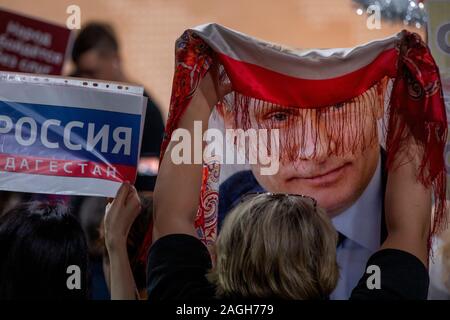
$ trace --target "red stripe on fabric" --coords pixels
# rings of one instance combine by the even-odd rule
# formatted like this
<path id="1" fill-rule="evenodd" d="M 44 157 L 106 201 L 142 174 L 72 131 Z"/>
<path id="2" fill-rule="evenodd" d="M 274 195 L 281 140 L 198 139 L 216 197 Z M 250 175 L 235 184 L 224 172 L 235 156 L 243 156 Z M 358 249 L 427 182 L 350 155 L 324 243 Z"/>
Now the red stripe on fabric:
<path id="1" fill-rule="evenodd" d="M 51 159 L 47 158 L 17 156 L 9 154 L 0 154 L 0 171 L 41 175 L 86 178 L 93 178 L 118 182 L 129 181 L 134 184 L 136 177 L 136 168 L 131 166 L 121 165 L 113 165 L 109 166 L 105 164 L 88 161 Z M 115 168 L 115 175 L 113 173 Z"/>
<path id="2" fill-rule="evenodd" d="M 286 75 L 267 69 L 257 65 L 237 60 L 218 52 L 220 61 L 224 66 L 233 86 L 233 89 L 241 94 L 285 106 L 293 106 L 305 108 L 328 106 L 347 101 L 365 92 L 385 76 L 396 77 L 398 52 L 396 49 L 389 49 L 379 54 L 369 65 L 339 77 L 320 80 L 304 79 Z"/>

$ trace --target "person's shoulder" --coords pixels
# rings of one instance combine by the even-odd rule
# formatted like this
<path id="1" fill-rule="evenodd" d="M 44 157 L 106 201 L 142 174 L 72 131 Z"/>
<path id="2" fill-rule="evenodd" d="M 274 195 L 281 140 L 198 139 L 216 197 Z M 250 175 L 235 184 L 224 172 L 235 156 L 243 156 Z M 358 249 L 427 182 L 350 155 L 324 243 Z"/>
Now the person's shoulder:
<path id="1" fill-rule="evenodd" d="M 155 252 L 168 252 L 173 253 L 190 251 L 194 251 L 209 256 L 206 246 L 197 238 L 193 236 L 186 234 L 170 234 L 160 238 L 151 246 L 150 250 L 149 255 L 151 255 Z"/>
<path id="2" fill-rule="evenodd" d="M 256 192 L 262 192 L 264 191 L 254 176 L 251 170 L 244 170 L 233 174 L 222 183 L 219 188 L 219 225 L 220 225 L 225 216 L 236 204 L 245 194 Z"/>
<path id="3" fill-rule="evenodd" d="M 262 188 L 254 176 L 251 170 L 243 170 L 245 171 L 240 171 L 232 175 L 223 182 L 220 186 L 220 192 L 231 192 L 237 194 L 244 194 L 250 192 L 258 192 L 262 190 Z"/>
<path id="4" fill-rule="evenodd" d="M 352 292 L 350 300 L 373 300 L 377 299 L 386 300 L 426 300 L 428 291 L 429 281 L 428 271 L 424 264 L 414 255 L 406 251 L 389 248 L 376 251 L 369 259 L 367 263 L 366 270 L 372 269 L 374 272 L 368 272 L 363 275 L 358 284 Z M 370 289 L 367 284 L 374 279 L 374 288 Z"/>
<path id="5" fill-rule="evenodd" d="M 157 301 L 178 300 L 189 300 L 206 299 L 214 297 L 215 291 L 214 285 L 209 282 L 206 277 L 207 273 L 212 267 L 210 255 L 206 247 L 198 238 L 184 234 L 172 234 L 160 238 L 151 247 L 148 255 L 147 272 L 147 288 L 149 300 Z"/>

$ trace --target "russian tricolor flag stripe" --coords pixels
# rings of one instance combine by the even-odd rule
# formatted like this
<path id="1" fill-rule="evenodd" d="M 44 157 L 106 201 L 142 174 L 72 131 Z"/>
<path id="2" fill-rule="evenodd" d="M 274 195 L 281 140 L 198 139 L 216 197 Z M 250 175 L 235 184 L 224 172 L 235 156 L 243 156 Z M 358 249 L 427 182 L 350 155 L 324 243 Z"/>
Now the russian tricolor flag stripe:
<path id="1" fill-rule="evenodd" d="M 128 181 L 134 183 L 136 176 L 136 167 L 123 165 L 117 165 L 92 162 L 93 161 L 85 161 L 75 160 L 77 161 L 32 157 L 26 157 L 14 155 L 0 154 L 0 171 L 7 172 L 12 172 L 25 173 L 37 175 L 43 175 L 88 178 L 94 178 L 119 182 Z"/>

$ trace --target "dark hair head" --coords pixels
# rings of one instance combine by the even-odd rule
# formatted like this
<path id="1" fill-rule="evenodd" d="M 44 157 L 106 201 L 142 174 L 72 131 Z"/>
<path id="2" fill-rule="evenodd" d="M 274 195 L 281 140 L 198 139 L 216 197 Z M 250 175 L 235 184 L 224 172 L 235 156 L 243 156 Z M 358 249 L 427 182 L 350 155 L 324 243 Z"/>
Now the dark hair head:
<path id="1" fill-rule="evenodd" d="M 75 64 L 77 64 L 82 54 L 92 49 L 100 50 L 103 53 L 118 53 L 119 47 L 117 39 L 113 29 L 109 24 L 95 22 L 91 22 L 82 28 L 75 41 L 73 46 L 72 53 L 72 59 Z"/>
<path id="2" fill-rule="evenodd" d="M 67 207 L 61 204 L 50 204 L 46 202 L 37 201 L 22 204 L 0 216 L 0 300 L 5 299 L 82 299 L 87 298 L 87 246 L 83 232 L 77 220 L 69 212 Z M 67 273 L 67 268 L 72 265 L 79 266 L 80 272 L 81 288 L 70 290 L 67 285 L 67 280 L 74 272 Z"/>

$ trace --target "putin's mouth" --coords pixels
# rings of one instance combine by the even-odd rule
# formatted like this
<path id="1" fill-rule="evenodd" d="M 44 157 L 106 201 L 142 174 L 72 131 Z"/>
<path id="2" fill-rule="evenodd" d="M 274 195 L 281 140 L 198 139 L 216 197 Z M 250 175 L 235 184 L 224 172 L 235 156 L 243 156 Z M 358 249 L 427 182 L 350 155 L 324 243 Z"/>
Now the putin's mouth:
<path id="1" fill-rule="evenodd" d="M 348 168 L 352 164 L 349 162 L 337 167 L 326 171 L 305 175 L 299 176 L 295 176 L 288 179 L 287 182 L 291 182 L 297 180 L 299 180 L 310 185 L 317 186 L 329 185 L 334 183 L 344 177 Z"/>

